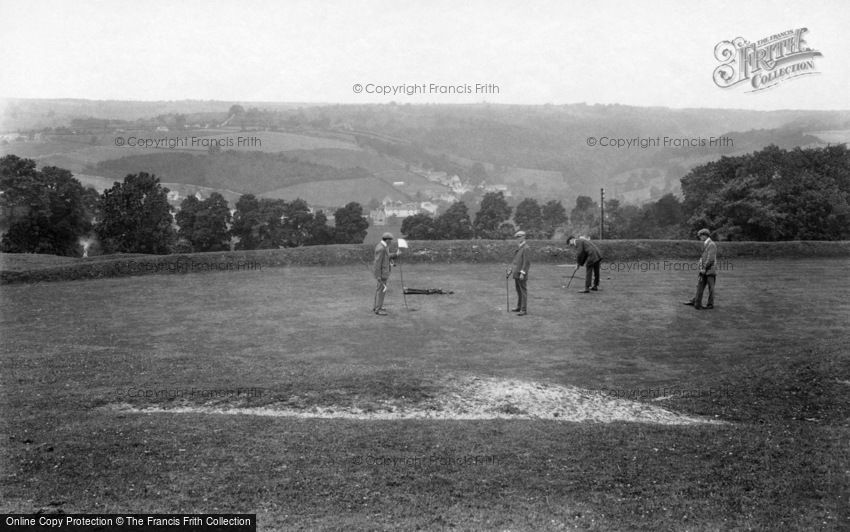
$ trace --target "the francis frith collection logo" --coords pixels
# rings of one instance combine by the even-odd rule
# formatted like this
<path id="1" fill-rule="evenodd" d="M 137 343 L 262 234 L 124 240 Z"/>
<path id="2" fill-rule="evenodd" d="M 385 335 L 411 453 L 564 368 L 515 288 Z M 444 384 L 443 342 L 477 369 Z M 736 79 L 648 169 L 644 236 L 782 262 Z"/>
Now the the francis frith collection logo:
<path id="1" fill-rule="evenodd" d="M 715 68 L 713 75 L 714 83 L 721 88 L 729 88 L 747 81 L 751 89 L 744 92 L 754 92 L 774 87 L 782 82 L 802 76 L 819 73 L 815 71 L 815 58 L 823 56 L 820 52 L 809 47 L 803 37 L 808 31 L 807 27 L 789 30 L 752 42 L 740 37 L 727 41 L 723 41 L 717 44 L 714 51 L 715 58 L 722 63 Z"/>

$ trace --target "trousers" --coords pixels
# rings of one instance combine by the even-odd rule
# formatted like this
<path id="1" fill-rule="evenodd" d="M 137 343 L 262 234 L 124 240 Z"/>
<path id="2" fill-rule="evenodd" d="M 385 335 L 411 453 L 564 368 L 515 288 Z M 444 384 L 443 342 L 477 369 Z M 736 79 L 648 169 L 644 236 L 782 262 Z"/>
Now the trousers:
<path id="1" fill-rule="evenodd" d="M 589 290 L 591 286 L 598 287 L 600 274 L 601 260 L 591 264 L 586 264 L 586 270 L 585 289 Z M 594 281 L 592 285 L 592 280 Z"/>
<path id="2" fill-rule="evenodd" d="M 517 295 L 517 307 L 522 311 L 527 311 L 527 278 L 523 279 L 515 278 L 515 284 Z"/>
<path id="3" fill-rule="evenodd" d="M 700 308 L 702 305 L 702 300 L 705 287 L 708 286 L 708 295 L 707 306 L 713 306 L 714 302 L 714 294 L 716 279 L 716 275 L 707 275 L 701 274 L 699 277 L 695 299 L 695 307 Z"/>
<path id="4" fill-rule="evenodd" d="M 383 308 L 384 300 L 386 292 L 388 288 L 387 281 L 389 280 L 382 280 L 378 279 L 377 282 L 376 292 L 375 294 L 373 311 Z"/>

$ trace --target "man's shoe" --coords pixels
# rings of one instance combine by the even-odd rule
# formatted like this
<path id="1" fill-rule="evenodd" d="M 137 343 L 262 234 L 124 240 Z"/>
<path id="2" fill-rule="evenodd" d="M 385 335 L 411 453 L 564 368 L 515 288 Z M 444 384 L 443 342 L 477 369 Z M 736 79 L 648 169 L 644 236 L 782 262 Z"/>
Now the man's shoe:
<path id="1" fill-rule="evenodd" d="M 383 309 L 379 309 L 375 311 L 375 314 L 381 316 L 385 316 L 389 314 Z"/>
<path id="2" fill-rule="evenodd" d="M 511 309 L 511 312 L 519 312 L 522 310 L 518 307 L 516 308 Z"/>
<path id="3" fill-rule="evenodd" d="M 714 309 L 714 308 L 713 304 L 709 304 L 711 305 L 706 305 L 706 306 L 702 308 L 706 310 Z"/>
<path id="4" fill-rule="evenodd" d="M 527 315 L 527 312 L 525 311 L 518 311 L 520 312 L 516 315 L 519 316 L 523 316 Z"/>
<path id="5" fill-rule="evenodd" d="M 694 305 L 694 309 L 697 310 L 702 310 L 705 308 L 703 307 L 698 305 Z"/>
<path id="6" fill-rule="evenodd" d="M 578 293 L 588 293 L 591 291 L 587 289 L 582 290 L 578 291 Z"/>
<path id="7" fill-rule="evenodd" d="M 595 286 L 591 288 L 591 291 L 598 291 L 598 287 Z"/>
<path id="8" fill-rule="evenodd" d="M 682 303 L 685 305 L 691 306 L 695 306 L 695 301 L 693 300 L 691 300 L 687 302 Z"/>

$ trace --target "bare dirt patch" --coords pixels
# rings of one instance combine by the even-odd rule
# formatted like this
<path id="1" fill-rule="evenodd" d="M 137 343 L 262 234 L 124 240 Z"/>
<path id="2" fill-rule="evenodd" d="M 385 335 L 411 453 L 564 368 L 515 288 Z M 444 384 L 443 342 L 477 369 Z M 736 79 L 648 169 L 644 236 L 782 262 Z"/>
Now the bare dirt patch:
<path id="1" fill-rule="evenodd" d="M 335 419 L 390 420 L 422 419 L 437 420 L 537 419 L 576 422 L 584 421 L 606 423 L 622 421 L 670 425 L 705 424 L 719 424 L 721 421 L 676 413 L 654 405 L 618 398 L 572 386 L 564 386 L 523 380 L 474 377 L 451 377 L 442 381 L 440 393 L 416 403 L 404 397 L 375 400 L 367 404 L 345 404 L 294 408 L 292 399 L 285 404 L 272 404 L 259 407 L 251 407 L 223 404 L 197 404 L 179 403 L 166 407 L 161 406 L 139 407 L 124 403 L 111 405 L 113 409 L 125 412 L 150 413 L 192 413 Z"/>

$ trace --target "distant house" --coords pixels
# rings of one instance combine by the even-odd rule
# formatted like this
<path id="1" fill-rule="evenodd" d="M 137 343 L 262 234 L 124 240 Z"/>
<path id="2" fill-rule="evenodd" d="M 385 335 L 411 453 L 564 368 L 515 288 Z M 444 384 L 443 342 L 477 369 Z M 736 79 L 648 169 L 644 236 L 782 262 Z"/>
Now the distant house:
<path id="1" fill-rule="evenodd" d="M 370 211 L 369 217 L 371 220 L 373 225 L 378 226 L 382 226 L 386 225 L 386 214 L 383 208 L 379 208 Z"/>
<path id="2" fill-rule="evenodd" d="M 493 192 L 503 192 L 505 197 L 512 197 L 512 191 L 510 191 L 507 185 L 499 184 L 494 185 L 488 185 L 482 188 L 486 193 Z"/>
<path id="3" fill-rule="evenodd" d="M 180 200 L 180 196 L 179 191 L 175 190 L 172 190 L 168 192 L 167 196 L 167 200 L 170 201 L 177 202 Z"/>
<path id="4" fill-rule="evenodd" d="M 448 176 L 445 172 L 429 171 L 424 175 L 429 181 L 436 182 L 444 184 L 448 181 Z"/>
<path id="5" fill-rule="evenodd" d="M 427 201 L 419 203 L 420 210 L 427 212 L 433 216 L 436 215 L 437 211 L 439 207 L 437 204 Z"/>
<path id="6" fill-rule="evenodd" d="M 166 126 L 158 126 L 156 129 L 157 132 L 168 132 L 169 130 L 170 129 Z"/>
<path id="7" fill-rule="evenodd" d="M 405 182 L 403 181 L 395 181 L 394 183 L 393 181 L 393 186 L 399 187 L 404 186 L 405 186 Z"/>
<path id="8" fill-rule="evenodd" d="M 379 226 L 386 225 L 390 217 L 405 218 L 422 212 L 418 203 L 407 203 L 394 201 L 387 196 L 383 201 L 381 206 L 370 211 L 368 218 L 372 221 L 373 225 Z"/>
<path id="9" fill-rule="evenodd" d="M 415 203 L 390 202 L 383 205 L 383 209 L 387 218 L 392 216 L 396 217 L 403 218 L 417 214 L 420 212 L 419 206 Z"/>

